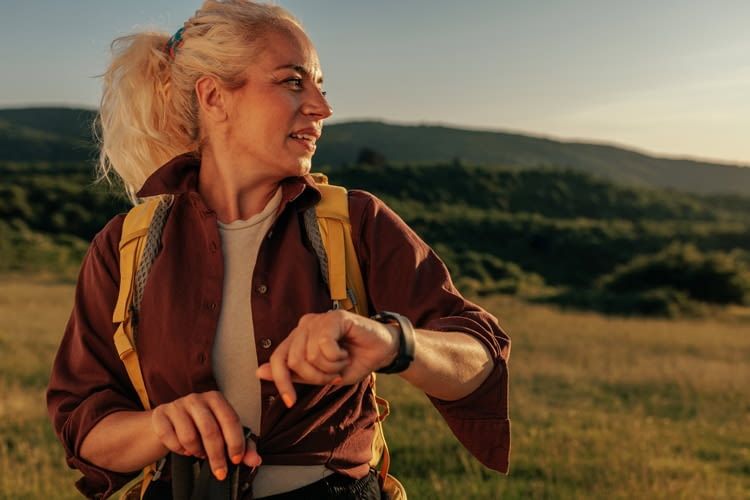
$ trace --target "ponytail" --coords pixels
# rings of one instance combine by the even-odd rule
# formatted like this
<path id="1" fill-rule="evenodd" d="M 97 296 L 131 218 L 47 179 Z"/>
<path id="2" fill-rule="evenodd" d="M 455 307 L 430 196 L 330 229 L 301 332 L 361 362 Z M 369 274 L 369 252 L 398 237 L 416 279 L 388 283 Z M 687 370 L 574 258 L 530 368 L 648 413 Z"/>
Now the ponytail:
<path id="1" fill-rule="evenodd" d="M 165 33 L 145 32 L 117 38 L 112 44 L 113 59 L 104 76 L 104 86 L 100 109 L 96 125 L 100 146 L 98 168 L 100 178 L 109 179 L 113 169 L 118 174 L 131 201 L 136 202 L 136 192 L 150 174 L 166 161 L 180 153 L 193 149 L 193 142 L 187 133 L 179 127 L 175 127 L 171 106 L 170 60 L 164 49 L 169 38 Z"/>

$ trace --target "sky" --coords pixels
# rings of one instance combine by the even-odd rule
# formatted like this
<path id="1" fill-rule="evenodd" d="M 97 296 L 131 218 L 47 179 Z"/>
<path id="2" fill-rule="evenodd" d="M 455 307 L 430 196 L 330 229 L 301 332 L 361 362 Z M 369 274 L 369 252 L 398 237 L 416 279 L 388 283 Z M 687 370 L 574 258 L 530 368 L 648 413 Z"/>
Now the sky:
<path id="1" fill-rule="evenodd" d="M 750 0 L 514 0 L 377 0 L 278 0 L 300 19 L 317 48 L 334 114 L 329 123 L 359 119 L 378 119 L 394 123 L 428 123 L 476 129 L 519 132 L 559 139 L 616 144 L 659 155 L 700 158 L 750 165 L 750 5 Z M 172 33 L 200 6 L 200 0 L 0 0 L 0 108 L 33 105 L 97 106 L 101 93 L 99 75 L 105 70 L 111 39 L 140 29 L 157 28 Z"/>

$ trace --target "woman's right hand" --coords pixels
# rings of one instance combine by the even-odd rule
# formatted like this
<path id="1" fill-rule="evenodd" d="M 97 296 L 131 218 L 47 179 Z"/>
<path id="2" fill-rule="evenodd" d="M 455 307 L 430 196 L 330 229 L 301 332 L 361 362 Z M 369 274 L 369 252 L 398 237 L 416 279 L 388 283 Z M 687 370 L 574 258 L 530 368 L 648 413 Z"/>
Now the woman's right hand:
<path id="1" fill-rule="evenodd" d="M 250 467 L 260 466 L 261 458 L 258 454 L 253 440 L 245 438 L 239 418 L 236 412 L 219 391 L 211 391 L 202 393 L 192 393 L 169 403 L 159 405 L 152 411 L 151 420 L 153 430 L 165 447 L 175 453 L 195 456 L 208 459 L 212 471 L 217 479 L 222 480 L 226 477 L 228 469 L 225 456 L 229 456 L 234 464 L 244 463 Z"/>

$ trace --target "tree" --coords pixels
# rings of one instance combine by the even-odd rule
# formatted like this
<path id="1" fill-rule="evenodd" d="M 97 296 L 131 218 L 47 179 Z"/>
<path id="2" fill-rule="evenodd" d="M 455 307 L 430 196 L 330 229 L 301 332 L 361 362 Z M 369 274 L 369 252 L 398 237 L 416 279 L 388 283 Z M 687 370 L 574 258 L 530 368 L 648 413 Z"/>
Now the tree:
<path id="1" fill-rule="evenodd" d="M 381 153 L 372 149 L 368 148 L 361 148 L 358 154 L 357 160 L 357 164 L 365 164 L 375 166 L 380 166 L 385 165 L 386 161 L 385 156 Z"/>

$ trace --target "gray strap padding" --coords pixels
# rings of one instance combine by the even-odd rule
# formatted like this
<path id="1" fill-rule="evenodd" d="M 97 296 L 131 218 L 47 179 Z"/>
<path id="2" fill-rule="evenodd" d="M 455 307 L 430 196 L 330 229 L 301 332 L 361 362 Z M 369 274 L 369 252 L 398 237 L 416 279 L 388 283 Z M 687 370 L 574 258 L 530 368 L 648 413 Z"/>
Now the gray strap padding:
<path id="1" fill-rule="evenodd" d="M 161 248 L 161 237 L 167 216 L 174 199 L 173 195 L 162 197 L 156 209 L 148 230 L 147 238 L 142 257 L 135 275 L 134 282 L 133 298 L 131 304 L 131 310 L 133 322 L 133 326 L 137 326 L 139 318 L 138 314 L 140 309 L 143 293 L 150 269 Z M 134 328 L 134 337 L 136 334 L 136 329 Z"/>
<path id="2" fill-rule="evenodd" d="M 319 266 L 325 283 L 330 291 L 327 254 L 322 239 L 315 209 L 315 207 L 310 207 L 304 213 L 304 223 L 306 232 L 309 239 L 318 258 Z M 347 296 L 352 304 L 356 305 L 357 301 L 353 290 L 347 286 Z M 337 300 L 334 304 L 334 309 L 338 308 Z"/>
<path id="3" fill-rule="evenodd" d="M 325 283 L 328 287 L 329 281 L 327 255 L 325 250 L 320 231 L 314 206 L 304 211 L 304 220 L 306 232 L 309 239 L 318 258 L 319 266 Z"/>

